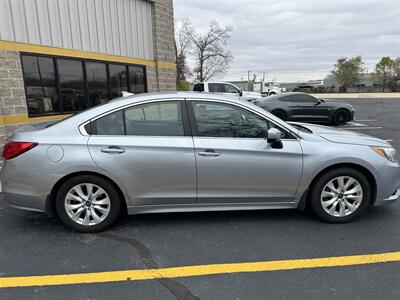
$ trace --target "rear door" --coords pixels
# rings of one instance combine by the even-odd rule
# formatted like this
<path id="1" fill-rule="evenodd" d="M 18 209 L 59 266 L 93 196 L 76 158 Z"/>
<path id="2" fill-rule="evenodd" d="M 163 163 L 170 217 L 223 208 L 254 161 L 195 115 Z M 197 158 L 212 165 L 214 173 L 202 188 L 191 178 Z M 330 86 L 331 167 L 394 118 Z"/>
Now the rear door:
<path id="1" fill-rule="evenodd" d="M 186 110 L 183 100 L 163 100 L 139 104 L 110 113 L 92 122 L 92 132 L 88 144 L 91 155 L 98 166 L 108 172 L 122 184 L 130 196 L 130 205 L 188 204 L 196 203 L 196 170 L 193 146 L 193 140 L 189 133 Z"/>

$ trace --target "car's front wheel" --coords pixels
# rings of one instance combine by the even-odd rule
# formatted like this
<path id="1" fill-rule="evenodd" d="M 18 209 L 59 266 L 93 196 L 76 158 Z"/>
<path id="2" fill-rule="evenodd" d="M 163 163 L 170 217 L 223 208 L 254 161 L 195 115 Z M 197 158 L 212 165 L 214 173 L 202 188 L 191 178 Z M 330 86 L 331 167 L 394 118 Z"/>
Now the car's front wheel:
<path id="1" fill-rule="evenodd" d="M 347 123 L 350 119 L 350 115 L 348 111 L 345 109 L 340 109 L 336 111 L 333 116 L 333 123 L 336 125 L 343 125 Z"/>
<path id="2" fill-rule="evenodd" d="M 315 183 L 311 192 L 311 205 L 314 212 L 323 220 L 334 223 L 340 223 L 349 222 L 364 212 L 370 202 L 371 192 L 371 188 L 369 182 L 363 174 L 357 170 L 349 168 L 338 168 L 330 171 L 322 175 Z"/>
<path id="3" fill-rule="evenodd" d="M 111 226 L 116 220 L 120 214 L 121 210 L 121 200 L 118 193 L 112 184 L 106 180 L 100 177 L 89 175 L 84 175 L 71 178 L 62 184 L 57 193 L 56 198 L 56 207 L 58 215 L 64 224 L 76 231 L 90 233 L 101 231 Z"/>
<path id="4" fill-rule="evenodd" d="M 282 120 L 285 121 L 287 120 L 287 116 L 286 112 L 280 109 L 275 109 L 277 110 L 273 110 L 271 113 Z"/>

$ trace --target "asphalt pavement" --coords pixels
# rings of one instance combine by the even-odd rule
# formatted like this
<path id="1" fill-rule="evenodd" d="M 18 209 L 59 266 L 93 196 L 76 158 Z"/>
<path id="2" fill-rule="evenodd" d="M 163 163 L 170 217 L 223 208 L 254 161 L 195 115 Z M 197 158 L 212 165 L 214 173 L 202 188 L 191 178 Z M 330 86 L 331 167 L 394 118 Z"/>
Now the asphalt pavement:
<path id="1" fill-rule="evenodd" d="M 360 218 L 354 222 L 340 225 L 323 223 L 310 213 L 292 210 L 158 214 L 129 216 L 108 231 L 97 234 L 81 234 L 70 231 L 57 219 L 50 219 L 43 214 L 0 207 L 0 299 L 290 299 L 400 299 L 400 260 L 390 262 L 349 264 L 350 259 L 336 257 L 361 256 L 358 260 L 366 262 L 375 254 L 400 252 L 400 202 L 387 206 L 371 208 Z M 357 109 L 355 122 L 339 128 L 343 130 L 352 129 L 388 140 L 400 150 L 400 99 L 358 99 L 345 99 Z M 206 270 L 211 270 L 210 264 L 217 264 L 214 269 L 221 270 L 214 274 L 197 276 L 181 270 L 175 272 L 176 276 L 162 277 L 156 275 L 146 280 L 143 274 L 121 281 L 112 282 L 121 274 L 104 272 L 131 270 L 167 270 L 171 267 L 192 266 L 207 266 Z M 44 275 L 60 275 L 74 274 L 77 284 L 66 284 L 70 277 L 60 277 L 61 284 L 57 285 Z M 314 268 L 308 259 L 333 257 L 337 263 L 330 266 L 326 263 Z M 234 263 L 257 262 L 246 272 L 235 271 Z M 279 262 L 276 270 L 257 270 L 263 262 Z M 12 287 L 1 288 L 1 278 L 16 277 L 10 281 Z M 30 276 L 43 276 L 38 278 L 42 285 L 31 284 Z M 302 267 L 292 267 L 299 260 Z M 22 282 L 27 287 L 15 287 Z"/>

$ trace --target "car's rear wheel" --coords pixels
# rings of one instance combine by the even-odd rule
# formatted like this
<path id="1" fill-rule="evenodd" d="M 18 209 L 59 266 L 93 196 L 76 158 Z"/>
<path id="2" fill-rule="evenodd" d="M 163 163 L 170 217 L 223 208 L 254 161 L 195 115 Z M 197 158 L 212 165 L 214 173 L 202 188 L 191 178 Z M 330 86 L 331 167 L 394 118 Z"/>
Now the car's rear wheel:
<path id="1" fill-rule="evenodd" d="M 278 110 L 273 110 L 272 113 L 274 115 L 282 120 L 286 121 L 287 119 L 287 114 L 285 113 L 286 112 L 280 109 L 276 109 Z"/>
<path id="2" fill-rule="evenodd" d="M 317 180 L 312 189 L 311 194 L 311 206 L 314 212 L 323 220 L 334 223 L 340 223 L 349 222 L 364 212 L 370 202 L 371 192 L 371 188 L 369 183 L 365 176 L 360 172 L 354 169 L 348 168 L 338 168 L 330 171 L 324 174 Z"/>
<path id="3" fill-rule="evenodd" d="M 345 124 L 349 121 L 350 117 L 350 115 L 348 111 L 344 109 L 340 109 L 336 111 L 333 116 L 333 123 L 337 125 L 341 125 Z"/>
<path id="4" fill-rule="evenodd" d="M 111 226 L 116 220 L 120 214 L 121 210 L 121 200 L 118 193 L 112 184 L 106 180 L 100 177 L 89 175 L 84 175 L 71 178 L 62 184 L 57 193 L 56 198 L 56 206 L 57 212 L 64 224 L 76 231 L 91 233 L 101 231 Z"/>

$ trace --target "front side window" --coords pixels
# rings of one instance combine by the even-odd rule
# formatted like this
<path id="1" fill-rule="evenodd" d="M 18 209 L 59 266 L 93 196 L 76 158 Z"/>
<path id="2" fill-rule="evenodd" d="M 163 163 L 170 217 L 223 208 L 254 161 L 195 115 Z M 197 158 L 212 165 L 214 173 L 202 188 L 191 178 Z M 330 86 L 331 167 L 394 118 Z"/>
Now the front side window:
<path id="1" fill-rule="evenodd" d="M 82 61 L 66 59 L 57 59 L 58 68 L 59 76 L 60 92 L 62 104 L 63 112 L 74 112 L 83 110 L 86 107 L 83 70 Z"/>
<path id="2" fill-rule="evenodd" d="M 271 127 L 270 122 L 251 112 L 233 105 L 220 103 L 204 102 L 198 102 L 192 103 L 197 124 L 199 136 L 212 137 L 222 137 L 245 138 L 266 138 L 268 130 Z"/>
<path id="3" fill-rule="evenodd" d="M 184 132 L 182 120 L 181 106 L 179 101 L 173 101 L 169 102 L 162 102 L 140 105 L 129 108 L 125 110 L 126 130 L 126 135 L 136 135 L 159 136 L 183 136 Z"/>
<path id="4" fill-rule="evenodd" d="M 225 93 L 239 93 L 239 90 L 235 87 L 229 84 L 225 84 L 224 86 L 225 90 Z"/>
<path id="5" fill-rule="evenodd" d="M 308 95 L 304 95 L 298 94 L 300 95 L 294 95 L 286 96 L 282 98 L 282 101 L 288 102 L 303 103 L 313 103 L 317 102 L 316 98 L 313 97 Z"/>
<path id="6" fill-rule="evenodd" d="M 28 109 L 30 115 L 39 115 L 55 113 L 59 111 L 56 88 L 55 70 L 54 65 L 54 60 L 51 58 L 36 56 L 30 56 L 24 55 L 22 58 L 23 71 L 27 101 Z"/>
<path id="7" fill-rule="evenodd" d="M 215 83 L 209 83 L 208 86 L 209 92 L 225 93 L 223 92 L 225 92 L 225 88 L 223 84 Z"/>

